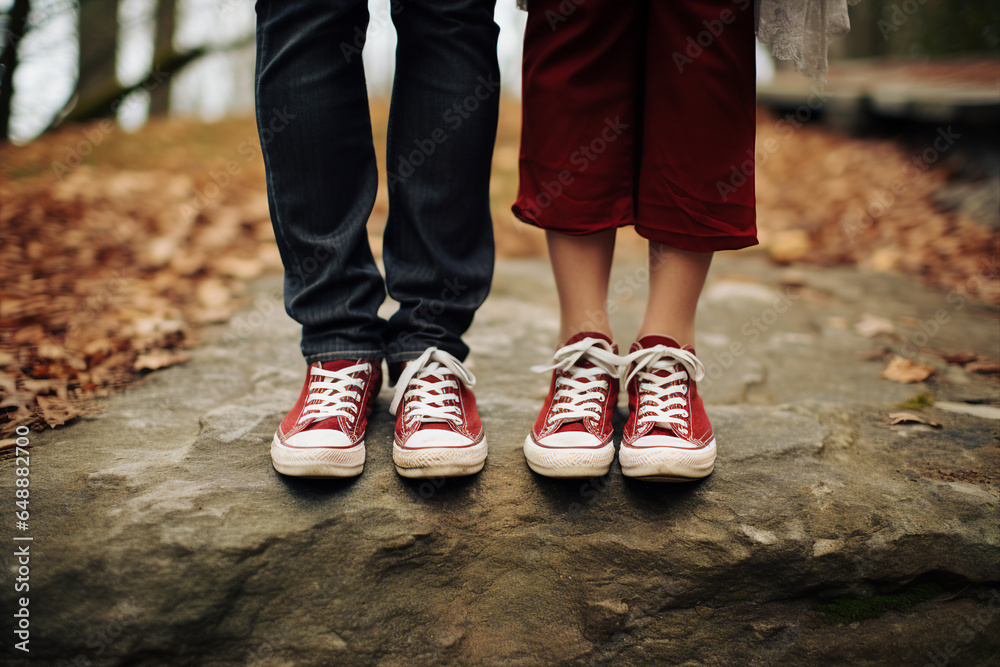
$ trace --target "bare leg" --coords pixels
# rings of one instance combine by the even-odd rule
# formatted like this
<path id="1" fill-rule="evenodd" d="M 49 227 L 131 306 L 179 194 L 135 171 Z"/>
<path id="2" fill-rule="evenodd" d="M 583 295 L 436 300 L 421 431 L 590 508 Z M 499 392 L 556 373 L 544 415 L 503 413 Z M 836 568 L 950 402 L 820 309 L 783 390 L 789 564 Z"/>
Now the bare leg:
<path id="1" fill-rule="evenodd" d="M 650 242 L 650 280 L 648 301 L 644 317 L 639 330 L 638 337 L 651 334 L 669 335 L 681 345 L 694 344 L 695 316 L 696 308 L 712 258 L 713 252 L 699 253 L 669 247 L 657 242 Z"/>
<path id="2" fill-rule="evenodd" d="M 615 239 L 616 229 L 609 229 L 598 233 L 586 235 L 569 235 L 553 231 L 546 231 L 549 254 L 560 302 L 560 346 L 572 336 L 581 332 L 597 332 L 612 336 L 607 309 L 607 296 Z"/>

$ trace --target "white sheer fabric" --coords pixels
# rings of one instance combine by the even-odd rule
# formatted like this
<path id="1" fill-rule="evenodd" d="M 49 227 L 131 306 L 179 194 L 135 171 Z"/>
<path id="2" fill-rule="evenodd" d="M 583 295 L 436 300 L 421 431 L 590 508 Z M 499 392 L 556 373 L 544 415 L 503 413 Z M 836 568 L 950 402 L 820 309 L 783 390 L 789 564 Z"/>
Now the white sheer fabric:
<path id="1" fill-rule="evenodd" d="M 857 4 L 858 0 L 754 0 L 757 38 L 762 42 L 769 45 L 775 58 L 794 61 L 797 70 L 819 81 L 824 81 L 827 69 L 827 50 L 830 39 L 844 34 L 849 31 L 848 5 Z M 518 6 L 526 11 L 529 0 L 517 0 Z M 651 0 L 655 2 L 674 0 Z M 742 3 L 734 0 L 737 5 Z"/>
<path id="2" fill-rule="evenodd" d="M 848 5 L 857 4 L 858 0 L 755 0 L 757 38 L 762 42 L 769 45 L 775 58 L 794 61 L 796 69 L 806 75 L 820 81 L 824 80 L 827 69 L 827 52 L 829 41 L 833 38 L 847 33 L 850 27 Z"/>

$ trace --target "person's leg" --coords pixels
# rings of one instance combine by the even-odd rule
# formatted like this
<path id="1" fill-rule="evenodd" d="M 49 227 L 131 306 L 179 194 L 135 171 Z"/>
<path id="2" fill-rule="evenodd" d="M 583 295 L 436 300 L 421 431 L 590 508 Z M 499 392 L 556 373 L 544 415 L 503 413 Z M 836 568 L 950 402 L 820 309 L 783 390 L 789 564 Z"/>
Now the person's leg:
<path id="1" fill-rule="evenodd" d="M 288 314 L 302 325 L 302 350 L 309 364 L 299 399 L 277 428 L 269 450 L 274 468 L 287 476 L 350 477 L 361 473 L 365 460 L 364 430 L 381 383 L 382 331 L 385 325 L 376 315 L 386 291 L 367 241 L 366 224 L 375 200 L 377 177 L 363 66 L 359 52 L 369 18 L 365 0 L 258 0 L 256 94 L 257 120 L 265 166 L 271 218 L 285 270 L 285 303 Z"/>
<path id="2" fill-rule="evenodd" d="M 637 231 L 650 240 L 650 294 L 639 335 L 668 334 L 682 345 L 694 343 L 694 314 L 714 250 L 742 247 L 756 243 L 753 180 L 755 117 L 753 8 L 741 9 L 726 0 L 687 0 L 674 3 L 651 3 L 648 26 L 643 144 L 637 206 Z M 686 48 L 690 34 L 707 43 L 696 53 Z"/>
<path id="3" fill-rule="evenodd" d="M 358 49 L 368 22 L 367 4 L 362 0 L 259 0 L 257 30 L 256 112 L 266 172 L 270 213 L 285 270 L 285 307 L 290 316 L 302 325 L 302 350 L 308 362 L 354 358 L 381 359 L 383 322 L 376 315 L 385 295 L 384 285 L 368 244 L 366 225 L 377 191 L 377 177 L 363 65 Z"/>
<path id="4" fill-rule="evenodd" d="M 633 184 L 640 32 L 634 7 L 606 0 L 574 5 L 571 12 L 558 0 L 532 0 L 525 34 L 519 193 L 513 211 L 521 220 L 544 228 L 560 303 L 560 346 L 577 333 L 591 331 L 611 336 L 607 312 L 608 283 L 617 227 L 633 222 Z"/>
<path id="5" fill-rule="evenodd" d="M 598 0 L 583 3 L 531 0 L 524 45 L 520 187 L 513 210 L 517 218 L 546 230 L 550 258 L 560 303 L 560 330 L 558 347 L 552 359 L 550 389 L 523 447 L 526 464 L 536 473 L 552 477 L 593 477 L 607 474 L 615 454 L 612 420 L 619 390 L 617 349 L 611 337 L 607 309 L 608 283 L 617 227 L 633 223 L 633 193 L 640 26 L 633 3 Z"/>
<path id="6" fill-rule="evenodd" d="M 461 338 L 490 289 L 494 257 L 493 231 L 489 203 L 489 181 L 496 131 L 500 86 L 496 47 L 499 29 L 493 20 L 494 0 L 416 0 L 394 3 L 392 16 L 398 35 L 395 76 L 389 121 L 387 167 L 390 205 L 383 252 L 389 294 L 401 304 L 399 310 L 391 317 L 382 342 L 391 366 L 419 357 L 427 347 L 436 347 L 463 361 L 469 350 Z"/>
<path id="7" fill-rule="evenodd" d="M 634 223 L 633 192 L 635 165 L 640 29 L 633 3 L 599 0 L 573 4 L 555 0 L 530 0 L 524 40 L 522 94 L 522 122 L 519 165 L 519 191 L 512 210 L 520 220 L 539 227 L 568 234 L 583 235 Z"/>
<path id="8" fill-rule="evenodd" d="M 563 345 L 576 334 L 586 332 L 602 333 L 613 339 L 607 308 L 608 286 L 615 243 L 616 228 L 586 235 L 572 235 L 550 230 L 546 233 L 549 254 L 558 294 L 560 307 L 560 322 L 559 345 Z"/>
<path id="9" fill-rule="evenodd" d="M 648 26 L 644 103 L 643 140 L 637 199 L 636 228 L 640 235 L 670 247 L 701 253 L 755 245 L 754 160 L 755 116 L 755 50 L 752 2 L 744 9 L 728 0 L 685 0 L 676 2 L 651 2 Z M 693 39 L 698 49 L 690 47 Z"/>
<path id="10" fill-rule="evenodd" d="M 476 379 L 462 363 L 469 351 L 461 337 L 489 292 L 494 260 L 493 228 L 489 205 L 489 180 L 497 123 L 500 86 L 496 47 L 499 29 L 493 20 L 494 0 L 413 0 L 394 3 L 392 16 L 398 35 L 395 76 L 389 123 L 387 155 L 389 210 L 383 252 L 388 290 L 401 307 L 390 319 L 383 342 L 392 375 L 399 374 L 390 410 L 396 417 L 392 457 L 399 475 L 416 478 L 475 474 L 483 467 L 487 454 L 486 438 L 472 391 Z"/>
<path id="11" fill-rule="evenodd" d="M 694 252 L 670 247 L 652 240 L 649 245 L 649 291 L 645 313 L 636 339 L 652 334 L 669 335 L 682 346 L 694 344 L 695 320 L 695 311 L 713 255 L 711 252 Z"/>
<path id="12" fill-rule="evenodd" d="M 714 250 L 748 247 L 756 242 L 753 182 L 755 115 L 753 5 L 740 9 L 727 0 L 686 0 L 677 2 L 651 2 L 649 26 L 642 155 L 637 200 L 636 230 L 651 242 L 650 296 L 640 336 L 627 357 L 626 381 L 630 407 L 619 455 L 623 475 L 657 481 L 683 481 L 705 477 L 715 469 L 716 439 L 697 386 L 706 371 L 694 350 L 694 312 Z"/>

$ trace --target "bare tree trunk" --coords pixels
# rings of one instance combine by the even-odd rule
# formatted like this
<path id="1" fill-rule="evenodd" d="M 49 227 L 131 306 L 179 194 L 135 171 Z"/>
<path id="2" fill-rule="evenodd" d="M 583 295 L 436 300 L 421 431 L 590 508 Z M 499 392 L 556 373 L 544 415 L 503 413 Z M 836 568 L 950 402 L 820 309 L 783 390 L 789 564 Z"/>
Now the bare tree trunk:
<path id="1" fill-rule="evenodd" d="M 153 68 L 154 72 L 162 68 L 164 55 L 173 53 L 173 39 L 176 23 L 176 0 L 158 0 L 154 44 L 154 57 Z M 149 116 L 169 114 L 171 83 L 171 79 L 167 78 L 150 91 L 150 97 Z"/>
<path id="2" fill-rule="evenodd" d="M 15 0 L 8 14 L 7 31 L 2 45 L 3 50 L 0 56 L 0 141 L 7 141 L 9 137 L 11 111 L 14 91 L 13 86 L 14 74 L 19 61 L 18 45 L 27 28 L 27 21 L 30 9 L 30 0 Z"/>
<path id="3" fill-rule="evenodd" d="M 162 85 L 173 75 L 195 60 L 209 53 L 215 53 L 242 48 L 254 42 L 253 33 L 230 44 L 217 47 L 198 47 L 185 51 L 172 50 L 166 53 L 154 56 L 154 62 L 159 63 L 146 78 L 132 85 L 124 86 L 116 82 L 98 91 L 86 99 L 82 97 L 74 104 L 67 105 L 67 110 L 51 124 L 47 131 L 65 122 L 83 122 L 102 117 L 101 110 L 105 109 L 116 110 L 122 99 L 130 93 L 142 89 L 151 91 Z"/>
<path id="4" fill-rule="evenodd" d="M 81 0 L 79 7 L 79 74 L 75 91 L 79 103 L 88 107 L 94 106 L 88 100 L 97 100 L 106 98 L 106 91 L 113 89 L 118 85 L 116 74 L 116 63 L 118 28 L 118 0 Z M 101 107 L 92 109 L 92 117 L 105 117 L 114 115 L 115 109 L 111 107 L 111 99 Z"/>

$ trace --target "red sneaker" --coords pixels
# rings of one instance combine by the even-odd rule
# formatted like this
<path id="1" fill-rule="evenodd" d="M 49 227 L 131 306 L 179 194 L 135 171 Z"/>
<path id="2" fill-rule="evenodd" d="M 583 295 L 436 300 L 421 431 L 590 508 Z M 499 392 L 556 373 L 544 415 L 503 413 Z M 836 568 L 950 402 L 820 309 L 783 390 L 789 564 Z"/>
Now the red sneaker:
<path id="1" fill-rule="evenodd" d="M 608 337 L 599 333 L 581 333 L 570 338 L 566 345 L 556 351 L 552 366 L 532 368 L 538 372 L 554 371 L 549 393 L 531 432 L 524 442 L 524 454 L 529 467 L 538 474 L 553 477 L 598 477 L 607 473 L 614 458 L 612 418 L 619 390 L 618 369 L 621 361 L 616 348 Z"/>
<path id="2" fill-rule="evenodd" d="M 271 444 L 271 457 L 274 468 L 284 475 L 309 477 L 351 477 L 362 473 L 365 459 L 364 432 L 374 399 L 380 389 L 382 378 L 380 362 L 360 359 L 316 362 L 309 366 L 305 383 L 296 404 L 280 424 Z"/>
<path id="3" fill-rule="evenodd" d="M 454 356 L 436 348 L 429 348 L 417 359 L 406 363 L 399 378 L 389 411 L 396 416 L 393 460 L 400 475 L 411 478 L 464 476 L 477 473 L 483 468 L 487 453 L 487 445 L 471 388 L 476 384 L 473 374 Z"/>
<path id="4" fill-rule="evenodd" d="M 629 400 L 629 413 L 619 454 L 623 475 L 655 481 L 680 482 L 706 477 L 713 471 L 716 454 L 716 445 L 712 427 L 697 390 L 697 382 L 704 376 L 705 368 L 695 355 L 694 347 L 687 345 L 682 348 L 670 336 L 648 335 L 637 341 L 624 361 L 626 365 L 626 381 Z"/>

